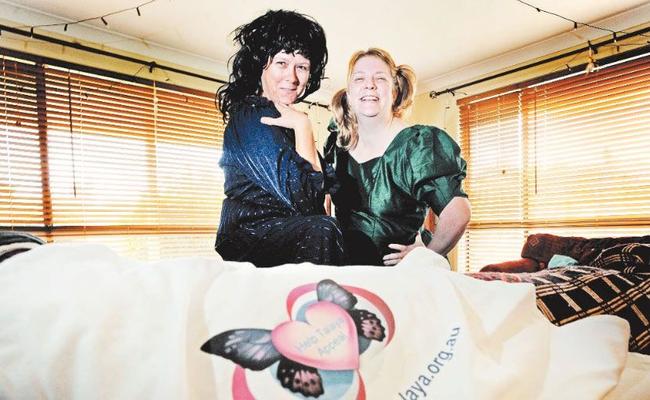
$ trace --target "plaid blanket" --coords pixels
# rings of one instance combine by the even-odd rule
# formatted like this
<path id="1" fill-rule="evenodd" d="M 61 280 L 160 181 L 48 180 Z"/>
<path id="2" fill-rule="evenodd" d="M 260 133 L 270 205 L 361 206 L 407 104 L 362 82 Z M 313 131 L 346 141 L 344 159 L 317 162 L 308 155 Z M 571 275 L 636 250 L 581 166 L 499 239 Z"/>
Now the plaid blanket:
<path id="1" fill-rule="evenodd" d="M 582 266 L 577 266 L 543 270 L 533 273 L 518 273 L 514 274 L 493 272 L 477 273 L 469 273 L 468 275 L 481 280 L 500 280 L 508 282 L 525 282 L 534 284 L 536 288 L 537 308 L 555 325 L 560 326 L 588 316 L 606 314 L 618 316 L 628 321 L 631 329 L 629 345 L 629 351 L 650 354 L 650 273 L 627 273 L 619 270 Z"/>

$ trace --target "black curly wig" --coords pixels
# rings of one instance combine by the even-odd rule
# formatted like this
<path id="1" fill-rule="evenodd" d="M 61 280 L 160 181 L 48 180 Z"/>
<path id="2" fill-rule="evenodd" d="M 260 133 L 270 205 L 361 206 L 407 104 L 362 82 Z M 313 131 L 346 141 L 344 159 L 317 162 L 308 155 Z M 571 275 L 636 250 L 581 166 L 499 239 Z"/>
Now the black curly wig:
<path id="1" fill-rule="evenodd" d="M 229 117 L 234 108 L 247 96 L 261 93 L 261 75 L 269 60 L 282 51 L 289 53 L 299 53 L 310 61 L 310 75 L 304 92 L 297 102 L 319 89 L 328 57 L 325 34 L 322 27 L 311 17 L 296 12 L 283 10 L 269 10 L 268 12 L 249 23 L 236 28 L 234 42 L 239 44 L 239 50 L 231 57 L 230 61 L 232 68 L 228 83 L 220 87 L 217 92 L 218 104 L 225 120 Z"/>

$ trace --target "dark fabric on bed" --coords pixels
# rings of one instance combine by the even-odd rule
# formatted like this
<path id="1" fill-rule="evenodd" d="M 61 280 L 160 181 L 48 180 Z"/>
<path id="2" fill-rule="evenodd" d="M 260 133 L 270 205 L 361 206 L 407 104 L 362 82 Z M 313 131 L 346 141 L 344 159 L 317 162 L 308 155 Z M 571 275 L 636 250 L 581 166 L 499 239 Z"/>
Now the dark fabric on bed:
<path id="1" fill-rule="evenodd" d="M 613 269 L 627 273 L 650 273 L 650 245 L 638 243 L 632 243 L 628 244 L 622 244 L 611 247 L 602 251 L 591 264 L 596 267 L 607 269 Z"/>
<path id="2" fill-rule="evenodd" d="M 39 245 L 45 244 L 46 242 L 40 238 L 27 232 L 9 231 L 0 231 L 0 262 L 1 262 L 15 255 L 29 250 Z"/>
<path id="3" fill-rule="evenodd" d="M 12 231 L 0 231 L 0 245 L 4 245 L 16 243 L 21 242 L 30 242 L 38 244 L 45 244 L 46 242 L 42 239 L 32 234 L 26 232 Z"/>
<path id="4" fill-rule="evenodd" d="M 631 331 L 629 346 L 629 351 L 650 354 L 650 273 L 625 273 L 617 270 L 583 266 L 544 270 L 533 273 L 520 273 L 514 274 L 490 272 L 486 273 L 469 273 L 472 277 L 484 280 L 500 280 L 508 282 L 525 282 L 534 284 L 536 289 L 537 307 L 554 324 L 560 326 L 588 316 L 606 314 L 618 316 L 629 322 Z"/>
<path id="5" fill-rule="evenodd" d="M 227 198 L 222 203 L 221 217 L 215 248 L 225 260 L 249 261 L 258 266 L 272 266 L 286 263 L 308 261 L 318 264 L 339 264 L 342 259 L 341 233 L 335 220 L 324 215 L 324 174 L 313 169 L 311 164 L 295 152 L 294 130 L 261 124 L 260 119 L 264 117 L 276 118 L 280 116 L 273 103 L 261 97 L 249 96 L 232 114 L 224 135 L 223 153 L 220 163 L 225 175 L 224 191 Z M 316 233 L 314 227 L 327 226 L 333 230 Z"/>
<path id="6" fill-rule="evenodd" d="M 29 248 L 22 248 L 20 249 L 12 250 L 4 252 L 0 252 L 0 262 L 1 262 L 16 255 L 27 251 L 31 249 Z"/>

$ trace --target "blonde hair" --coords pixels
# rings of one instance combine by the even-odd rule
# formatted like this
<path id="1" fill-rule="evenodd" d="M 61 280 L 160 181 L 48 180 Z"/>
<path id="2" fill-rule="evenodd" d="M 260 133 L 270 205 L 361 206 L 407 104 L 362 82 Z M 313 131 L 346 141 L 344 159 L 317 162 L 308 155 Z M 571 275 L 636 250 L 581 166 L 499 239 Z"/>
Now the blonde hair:
<path id="1" fill-rule="evenodd" d="M 393 81 L 393 89 L 394 100 L 392 106 L 392 113 L 394 117 L 402 117 L 406 115 L 413 103 L 415 92 L 415 88 L 416 78 L 414 70 L 409 66 L 404 64 L 397 66 L 391 55 L 385 50 L 378 48 L 370 48 L 367 50 L 358 51 L 353 54 L 349 62 L 347 80 L 349 84 L 354 67 L 359 60 L 364 57 L 371 56 L 376 57 L 383 61 L 389 68 Z M 351 110 L 347 98 L 347 89 L 340 89 L 333 97 L 331 103 L 331 107 L 339 132 L 337 138 L 337 145 L 348 151 L 355 148 L 358 142 L 358 122 L 356 116 Z"/>

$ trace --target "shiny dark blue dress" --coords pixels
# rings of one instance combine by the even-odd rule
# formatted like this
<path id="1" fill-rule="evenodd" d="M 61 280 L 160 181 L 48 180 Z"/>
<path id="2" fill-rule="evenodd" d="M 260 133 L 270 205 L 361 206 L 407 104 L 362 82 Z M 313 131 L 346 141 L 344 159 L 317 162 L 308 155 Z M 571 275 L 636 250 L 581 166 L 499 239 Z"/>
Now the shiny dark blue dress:
<path id="1" fill-rule="evenodd" d="M 226 196 L 222 206 L 220 224 L 214 249 L 226 260 L 248 261 L 261 268 L 288 263 L 312 262 L 316 264 L 339 265 L 343 262 L 342 235 L 337 222 L 334 218 L 324 215 L 324 174 L 317 171 L 295 151 L 294 130 L 261 124 L 260 118 L 265 116 L 275 118 L 281 116 L 271 102 L 264 98 L 251 96 L 236 107 L 225 130 L 222 159 L 220 163 L 225 175 L 224 191 Z"/>

